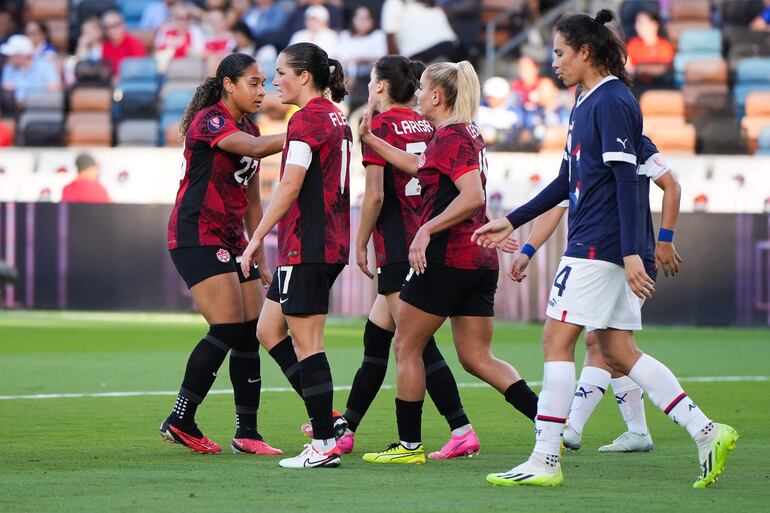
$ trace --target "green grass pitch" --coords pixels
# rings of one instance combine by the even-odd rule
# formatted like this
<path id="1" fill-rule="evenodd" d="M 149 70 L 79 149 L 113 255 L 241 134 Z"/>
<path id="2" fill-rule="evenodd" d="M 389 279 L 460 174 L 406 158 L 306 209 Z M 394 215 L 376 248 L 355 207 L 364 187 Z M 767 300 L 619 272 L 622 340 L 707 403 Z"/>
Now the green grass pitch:
<path id="1" fill-rule="evenodd" d="M 507 405 L 500 395 L 463 371 L 457 363 L 448 329 L 440 331 L 438 341 L 460 384 L 465 408 L 481 440 L 481 453 L 475 458 L 429 463 L 423 466 L 382 466 L 363 463 L 361 453 L 379 449 L 396 438 L 392 359 L 386 383 L 358 431 L 354 453 L 345 456 L 340 469 L 298 471 L 278 468 L 278 457 L 235 456 L 228 452 L 234 422 L 231 393 L 210 394 L 199 410 L 198 421 L 205 433 L 228 450 L 217 456 L 192 455 L 183 448 L 162 443 L 156 429 L 173 404 L 173 395 L 94 396 L 47 398 L 18 398 L 43 394 L 174 391 L 180 383 L 186 356 L 205 331 L 203 320 L 193 315 L 166 315 L 0 312 L 0 512 L 233 512 L 237 511 L 378 512 L 431 512 L 672 511 L 768 511 L 770 499 L 770 381 L 750 378 L 770 375 L 770 330 L 649 328 L 637 336 L 640 346 L 672 367 L 693 399 L 714 419 L 734 425 L 742 436 L 720 481 L 705 491 L 690 488 L 698 473 L 696 450 L 686 433 L 648 403 L 647 414 L 656 448 L 651 454 L 599 455 L 595 449 L 618 435 L 625 428 L 614 401 L 607 396 L 586 428 L 582 451 L 564 455 L 565 486 L 557 489 L 491 487 L 483 480 L 487 473 L 507 470 L 527 457 L 533 443 L 533 425 Z M 293 455 L 307 441 L 298 428 L 305 418 L 304 406 L 293 392 L 263 392 L 259 427 L 267 441 Z M 495 335 L 495 353 L 515 365 L 529 382 L 542 379 L 541 326 L 497 323 Z M 349 385 L 361 359 L 362 320 L 330 320 L 327 330 L 327 349 L 336 385 Z M 426 450 L 437 450 L 448 437 L 447 426 L 426 399 L 423 431 Z M 262 352 L 263 389 L 288 386 L 274 362 Z M 213 388 L 224 391 L 230 387 L 225 364 Z M 347 391 L 335 391 L 335 407 L 344 409 Z M 686 378 L 738 376 L 736 381 L 690 380 Z"/>

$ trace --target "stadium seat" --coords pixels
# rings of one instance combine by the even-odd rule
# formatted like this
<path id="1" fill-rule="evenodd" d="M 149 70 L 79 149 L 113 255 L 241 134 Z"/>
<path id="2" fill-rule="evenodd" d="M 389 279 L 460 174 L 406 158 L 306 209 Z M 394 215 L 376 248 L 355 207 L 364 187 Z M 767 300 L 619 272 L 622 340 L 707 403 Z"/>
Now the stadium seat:
<path id="1" fill-rule="evenodd" d="M 688 121 L 692 121 L 697 118 L 707 117 L 717 115 L 732 115 L 732 103 L 729 89 L 727 84 L 705 83 L 696 83 L 694 84 L 685 84 L 682 88 L 685 105 L 685 117 Z"/>
<path id="2" fill-rule="evenodd" d="M 110 112 L 112 99 L 112 91 L 107 88 L 82 87 L 73 90 L 70 97 L 70 112 Z"/>
<path id="3" fill-rule="evenodd" d="M 130 29 L 137 28 L 142 17 L 144 11 L 147 6 L 155 0 L 131 0 L 129 1 L 124 1 L 120 2 L 120 8 L 125 20 L 126 26 Z"/>
<path id="4" fill-rule="evenodd" d="M 681 91 L 675 90 L 651 90 L 644 93 L 640 99 L 640 108 L 645 119 L 648 117 L 675 117 L 684 119 L 685 110 L 684 97 Z"/>
<path id="5" fill-rule="evenodd" d="M 741 127 L 744 131 L 747 139 L 749 152 L 753 152 L 757 146 L 759 137 L 761 132 L 765 127 L 770 126 L 770 91 L 753 91 L 747 97 L 745 107 L 745 115 L 741 120 Z"/>
<path id="6" fill-rule="evenodd" d="M 707 29 L 711 28 L 710 23 L 703 21 L 696 21 L 688 20 L 686 21 L 671 21 L 666 24 L 666 29 L 670 41 L 675 48 L 677 48 L 680 35 L 685 31 L 696 29 Z"/>
<path id="7" fill-rule="evenodd" d="M 696 147 L 696 128 L 691 124 L 674 125 L 669 123 L 662 123 L 649 128 L 645 121 L 645 134 L 653 140 L 662 153 L 694 154 Z"/>
<path id="8" fill-rule="evenodd" d="M 734 116 L 726 116 L 721 114 L 713 115 L 694 119 L 693 122 L 696 127 L 696 151 L 701 154 L 737 155 L 746 153 L 747 144 L 745 139 L 741 133 L 740 127 Z"/>
<path id="9" fill-rule="evenodd" d="M 746 101 L 745 110 L 746 116 L 770 116 L 770 91 L 757 91 L 749 94 Z"/>
<path id="10" fill-rule="evenodd" d="M 68 145 L 73 146 L 77 145 L 100 146 L 111 146 L 112 138 L 112 125 L 109 113 L 77 112 L 72 112 L 67 118 L 66 125 L 66 129 Z"/>
<path id="11" fill-rule="evenodd" d="M 127 58 L 120 63 L 119 82 L 114 91 L 115 110 L 114 112 L 116 120 L 131 119 L 155 118 L 157 114 L 156 110 L 158 83 L 159 77 L 155 61 L 151 58 Z"/>
<path id="12" fill-rule="evenodd" d="M 28 94 L 25 103 L 25 109 L 28 111 L 45 111 L 62 112 L 64 109 L 64 93 L 59 91 L 58 92 L 46 91 L 39 91 L 37 92 L 32 92 Z"/>
<path id="13" fill-rule="evenodd" d="M 173 59 L 170 63 L 166 73 L 166 82 L 192 82 L 199 83 L 206 77 L 206 69 L 205 60 L 198 58 L 184 58 L 182 59 Z"/>
<path id="14" fill-rule="evenodd" d="M 671 21 L 704 21 L 710 23 L 711 17 L 711 0 L 671 0 L 669 6 L 669 13 Z"/>
<path id="15" fill-rule="evenodd" d="M 676 84 L 683 84 L 685 67 L 692 62 L 709 59 L 722 60 L 722 39 L 721 32 L 716 29 L 689 29 L 681 33 L 679 40 L 678 50 L 675 56 L 673 66 Z"/>
<path id="16" fill-rule="evenodd" d="M 757 149 L 755 154 L 760 155 L 770 155 L 770 126 L 766 126 L 761 130 L 758 138 Z"/>
<path id="17" fill-rule="evenodd" d="M 52 19 L 66 19 L 68 15 L 68 4 L 67 0 L 27 0 L 25 5 L 27 18 L 42 21 Z"/>
<path id="18" fill-rule="evenodd" d="M 736 72 L 736 83 L 734 89 L 734 95 L 739 117 L 743 117 L 743 110 L 747 98 L 753 91 L 770 91 L 770 58 L 754 58 L 750 59 L 743 59 L 738 64 Z"/>
<path id="19" fill-rule="evenodd" d="M 78 61 L 75 67 L 75 72 L 76 86 L 104 86 L 109 87 L 111 84 L 111 65 L 109 61 Z"/>
<path id="20" fill-rule="evenodd" d="M 721 0 L 719 3 L 719 10 L 722 27 L 748 27 L 751 22 L 761 11 L 763 7 L 763 0 Z"/>
<path id="21" fill-rule="evenodd" d="M 684 82 L 688 84 L 727 84 L 728 78 L 728 69 L 726 61 L 720 58 L 712 58 L 708 59 L 691 61 L 684 67 Z"/>
<path id="22" fill-rule="evenodd" d="M 179 121 L 174 121 L 167 124 L 163 130 L 163 139 L 162 137 L 163 146 L 182 146 L 182 138 L 179 132 Z"/>
<path id="23" fill-rule="evenodd" d="M 26 111 L 20 116 L 16 131 L 17 133 L 17 141 L 20 146 L 28 146 L 45 147 L 50 146 L 55 147 L 63 145 L 63 132 L 64 122 L 63 113 L 52 111 Z"/>
<path id="24" fill-rule="evenodd" d="M 562 153 L 564 150 L 568 132 L 568 128 L 565 126 L 548 126 L 546 129 L 539 151 L 543 153 L 550 152 Z"/>
<path id="25" fill-rule="evenodd" d="M 117 134 L 117 146 L 158 146 L 158 122 L 154 120 L 127 120 L 122 122 L 118 125 Z"/>
<path id="26" fill-rule="evenodd" d="M 134 58 L 126 58 L 121 61 L 119 72 L 119 80 L 122 82 L 135 80 L 140 81 L 148 81 L 157 82 L 159 76 L 155 60 L 151 57 L 136 57 Z"/>

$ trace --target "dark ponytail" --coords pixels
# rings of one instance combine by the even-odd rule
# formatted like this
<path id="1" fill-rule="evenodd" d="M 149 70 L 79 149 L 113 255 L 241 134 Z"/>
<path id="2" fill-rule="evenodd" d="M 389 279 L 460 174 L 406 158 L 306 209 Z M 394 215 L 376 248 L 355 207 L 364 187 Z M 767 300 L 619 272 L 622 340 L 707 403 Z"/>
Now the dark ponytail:
<path id="1" fill-rule="evenodd" d="M 413 99 L 415 92 L 419 86 L 420 78 L 425 69 L 425 65 L 419 61 L 411 61 L 406 57 L 395 55 L 389 55 L 381 58 L 374 64 L 375 75 L 378 80 L 388 82 L 389 87 L 388 91 L 390 99 L 399 104 L 407 104 Z"/>
<path id="2" fill-rule="evenodd" d="M 285 48 L 281 53 L 285 56 L 288 66 L 298 75 L 306 70 L 313 78 L 313 83 L 318 90 L 325 94 L 328 89 L 333 102 L 341 102 L 348 93 L 344 83 L 344 75 L 342 67 L 339 61 L 329 58 L 327 52 L 313 43 L 296 43 Z"/>
<path id="3" fill-rule="evenodd" d="M 180 122 L 180 131 L 183 137 L 186 133 L 190 124 L 198 112 L 219 102 L 223 96 L 224 88 L 223 83 L 225 78 L 229 78 L 232 82 L 236 82 L 240 76 L 242 76 L 248 67 L 256 63 L 255 59 L 247 54 L 239 53 L 234 53 L 225 57 L 220 63 L 217 69 L 215 77 L 208 77 L 198 87 Z"/>
<path id="4" fill-rule="evenodd" d="M 342 65 L 337 59 L 328 59 L 329 65 L 331 67 L 328 87 L 330 91 L 332 100 L 337 103 L 341 102 L 348 93 L 344 83 L 345 79 Z"/>
<path id="5" fill-rule="evenodd" d="M 600 69 L 619 78 L 627 86 L 631 86 L 631 80 L 627 74 L 625 68 L 627 57 L 627 49 L 620 34 L 605 25 L 616 20 L 615 14 L 611 10 L 601 9 L 594 18 L 583 14 L 568 15 L 558 20 L 555 30 L 560 33 L 572 50 L 579 51 L 582 46 L 588 46 L 592 63 Z"/>

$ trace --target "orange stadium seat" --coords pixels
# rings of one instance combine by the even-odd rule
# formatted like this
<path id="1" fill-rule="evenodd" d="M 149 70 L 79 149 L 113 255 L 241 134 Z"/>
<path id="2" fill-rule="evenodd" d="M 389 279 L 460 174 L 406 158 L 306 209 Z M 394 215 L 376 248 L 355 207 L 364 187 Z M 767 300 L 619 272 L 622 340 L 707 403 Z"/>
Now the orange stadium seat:
<path id="1" fill-rule="evenodd" d="M 710 24 L 711 14 L 711 0 L 671 0 L 669 7 L 670 19 L 673 21 L 704 21 Z"/>
<path id="2" fill-rule="evenodd" d="M 645 127 L 647 126 L 648 122 L 654 119 L 663 120 L 667 123 L 682 124 L 685 122 L 685 104 L 683 92 L 676 90 L 651 90 L 643 93 L 640 99 L 640 107 L 643 115 Z"/>
<path id="3" fill-rule="evenodd" d="M 653 140 L 662 153 L 694 154 L 696 143 L 696 131 L 694 126 L 690 124 L 675 125 L 662 123 L 649 128 L 645 121 L 645 134 Z"/>
<path id="4" fill-rule="evenodd" d="M 112 91 L 107 88 L 82 87 L 76 89 L 71 93 L 70 102 L 70 110 L 73 112 L 110 112 L 112 103 Z"/>
<path id="5" fill-rule="evenodd" d="M 748 149 L 751 154 L 757 149 L 757 142 L 762 131 L 766 127 L 770 127 L 770 91 L 753 91 L 747 96 L 745 110 L 745 115 L 741 120 L 741 127 L 748 141 Z"/>
<path id="6" fill-rule="evenodd" d="M 68 18 L 69 4 L 68 0 L 26 0 L 26 18 L 29 20 L 37 20 L 42 21 L 52 19 L 64 19 Z"/>

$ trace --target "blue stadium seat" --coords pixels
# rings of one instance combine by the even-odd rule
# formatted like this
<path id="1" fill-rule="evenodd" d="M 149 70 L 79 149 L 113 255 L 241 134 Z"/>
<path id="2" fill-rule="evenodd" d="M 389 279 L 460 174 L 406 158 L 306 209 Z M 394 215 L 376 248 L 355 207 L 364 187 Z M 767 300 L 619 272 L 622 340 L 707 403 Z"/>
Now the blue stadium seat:
<path id="1" fill-rule="evenodd" d="M 129 29 L 138 28 L 141 19 L 146 6 L 153 2 L 155 0 L 124 0 L 120 2 L 120 9 L 125 19 L 126 24 Z"/>
<path id="2" fill-rule="evenodd" d="M 119 78 L 121 82 L 128 81 L 152 81 L 156 84 L 159 78 L 156 62 L 152 57 L 142 57 L 140 58 L 126 58 L 121 62 L 119 72 Z"/>
<path id="3" fill-rule="evenodd" d="M 161 103 L 162 103 L 162 114 L 177 113 L 182 114 L 185 110 L 192 99 L 195 92 L 195 89 L 180 89 L 178 90 L 173 90 L 169 91 L 163 95 Z"/>
<path id="4" fill-rule="evenodd" d="M 722 35 L 720 30 L 716 29 L 689 29 L 682 32 L 678 41 L 678 51 L 682 53 L 697 52 L 705 52 L 717 54 L 721 56 L 722 48 Z"/>
<path id="5" fill-rule="evenodd" d="M 757 150 L 754 154 L 761 155 L 770 155 L 770 126 L 765 126 L 761 131 L 758 140 L 758 145 Z"/>
<path id="6" fill-rule="evenodd" d="M 122 83 L 116 87 L 114 94 L 114 104 L 113 115 L 116 121 L 120 121 L 126 119 L 154 119 L 157 115 L 157 85 L 153 82 L 131 82 Z"/>
<path id="7" fill-rule="evenodd" d="M 737 64 L 736 83 L 734 87 L 734 96 L 738 112 L 739 118 L 743 116 L 746 99 L 751 92 L 758 91 L 770 91 L 770 58 L 751 58 L 742 60 Z"/>

